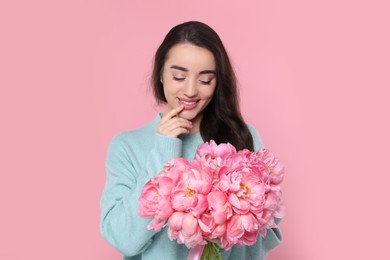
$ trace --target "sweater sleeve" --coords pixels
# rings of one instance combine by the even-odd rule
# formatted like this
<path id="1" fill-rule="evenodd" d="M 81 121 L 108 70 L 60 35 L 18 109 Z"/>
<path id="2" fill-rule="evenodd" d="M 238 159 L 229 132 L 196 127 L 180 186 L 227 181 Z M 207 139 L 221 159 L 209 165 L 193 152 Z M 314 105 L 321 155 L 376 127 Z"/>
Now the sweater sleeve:
<path id="1" fill-rule="evenodd" d="M 130 150 L 131 140 L 124 141 L 123 135 L 119 135 L 112 140 L 109 147 L 106 163 L 106 181 L 101 200 L 101 218 L 100 231 L 105 240 L 125 256 L 133 256 L 141 253 L 152 243 L 153 237 L 156 234 L 154 230 L 147 230 L 147 226 L 152 219 L 141 218 L 137 213 L 139 206 L 138 200 L 144 185 L 151 178 L 155 176 L 162 170 L 163 166 L 168 160 L 181 156 L 182 152 L 182 142 L 180 139 L 167 137 L 156 133 L 153 142 L 153 146 L 148 152 L 142 147 L 135 147 Z M 136 166 L 134 153 L 142 152 L 146 159 L 144 165 Z"/>
<path id="2" fill-rule="evenodd" d="M 262 253 L 265 255 L 272 249 L 280 244 L 282 239 L 282 235 L 279 227 L 275 228 L 267 229 L 267 233 L 265 237 L 262 242 Z M 264 148 L 264 145 L 257 131 L 253 126 L 249 125 L 248 126 L 253 138 L 255 151 Z M 274 220 L 277 225 L 281 222 L 281 218 L 274 218 Z"/>

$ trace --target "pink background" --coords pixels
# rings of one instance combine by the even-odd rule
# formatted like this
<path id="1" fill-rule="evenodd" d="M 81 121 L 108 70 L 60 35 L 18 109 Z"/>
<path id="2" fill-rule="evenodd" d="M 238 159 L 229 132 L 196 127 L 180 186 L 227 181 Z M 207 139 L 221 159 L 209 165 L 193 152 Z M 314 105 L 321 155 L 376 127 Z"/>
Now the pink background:
<path id="1" fill-rule="evenodd" d="M 389 30 L 390 21 L 388 1 L 309 1 L 192 1 L 71 1 L 1 1 L 0 6 L 0 150 L 1 154 L 0 207 L 0 259 L 121 259 L 120 255 L 101 238 L 99 231 L 99 202 L 105 179 L 104 163 L 108 144 L 112 137 L 123 130 L 136 128 L 152 120 L 159 109 L 155 104 L 148 86 L 152 57 L 167 31 L 178 23 L 190 20 L 200 20 L 209 24 L 219 33 L 231 56 L 240 82 L 242 111 L 246 120 L 258 129 L 266 146 L 275 152 L 286 165 L 287 173 L 284 185 L 284 199 L 287 207 L 286 216 L 281 225 L 284 238 L 283 244 L 272 252 L 268 259 L 318 260 L 339 259 L 390 259 L 387 245 L 390 213 L 388 209 L 389 187 L 389 127 L 390 47 Z"/>

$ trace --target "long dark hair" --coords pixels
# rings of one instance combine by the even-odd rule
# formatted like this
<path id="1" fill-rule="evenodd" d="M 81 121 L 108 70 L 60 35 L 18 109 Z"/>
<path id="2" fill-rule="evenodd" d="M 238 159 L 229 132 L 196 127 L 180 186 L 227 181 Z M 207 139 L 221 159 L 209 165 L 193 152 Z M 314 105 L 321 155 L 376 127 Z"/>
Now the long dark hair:
<path id="1" fill-rule="evenodd" d="M 152 77 L 152 85 L 155 97 L 158 102 L 167 102 L 164 93 L 162 84 L 160 78 L 168 51 L 175 45 L 181 43 L 188 43 L 205 48 L 213 53 L 216 64 L 216 88 L 212 100 L 204 110 L 202 120 L 200 126 L 200 132 L 204 141 L 208 141 L 212 139 L 217 143 L 230 143 L 235 146 L 238 150 L 246 148 L 253 151 L 254 149 L 252 136 L 242 117 L 239 107 L 236 77 L 227 53 L 220 38 L 216 32 L 206 24 L 195 21 L 191 21 L 175 26 L 170 30 L 157 50 L 155 56 Z"/>

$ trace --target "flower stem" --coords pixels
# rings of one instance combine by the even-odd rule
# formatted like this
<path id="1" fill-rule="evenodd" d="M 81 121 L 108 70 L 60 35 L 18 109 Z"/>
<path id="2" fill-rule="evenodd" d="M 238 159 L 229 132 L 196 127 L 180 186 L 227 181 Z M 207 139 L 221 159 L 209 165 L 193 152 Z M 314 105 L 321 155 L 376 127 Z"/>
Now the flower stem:
<path id="1" fill-rule="evenodd" d="M 215 243 L 208 241 L 206 246 L 204 247 L 203 252 L 201 258 L 201 260 L 222 260 L 222 257 L 219 248 L 216 243 Z"/>

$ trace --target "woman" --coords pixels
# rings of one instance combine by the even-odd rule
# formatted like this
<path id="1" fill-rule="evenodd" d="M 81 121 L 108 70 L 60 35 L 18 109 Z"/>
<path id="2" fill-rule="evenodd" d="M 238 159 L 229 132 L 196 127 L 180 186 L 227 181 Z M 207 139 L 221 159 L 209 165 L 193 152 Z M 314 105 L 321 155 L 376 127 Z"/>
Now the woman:
<path id="1" fill-rule="evenodd" d="M 102 213 L 101 220 L 101 233 L 106 240 L 124 255 L 124 259 L 186 259 L 189 251 L 185 246 L 169 240 L 165 227 L 159 234 L 146 228 L 151 219 L 142 218 L 137 214 L 139 198 L 143 187 L 148 180 L 158 174 L 168 160 L 179 157 L 192 160 L 199 144 L 212 139 L 218 143 L 229 142 L 239 150 L 246 148 L 253 151 L 261 148 L 262 144 L 255 129 L 245 124 L 239 110 L 235 76 L 227 54 L 219 37 L 214 30 L 205 24 L 198 22 L 186 22 L 171 29 L 156 52 L 152 78 L 152 85 L 157 102 L 166 103 L 166 110 L 146 126 L 136 130 L 123 132 L 115 137 L 110 144 L 106 165 L 107 179 L 101 202 Z M 265 238 L 259 237 L 255 245 L 249 247 L 233 248 L 228 251 L 221 250 L 223 259 L 264 259 L 268 251 L 280 243 L 280 231 L 276 228 L 268 230 Z"/>

